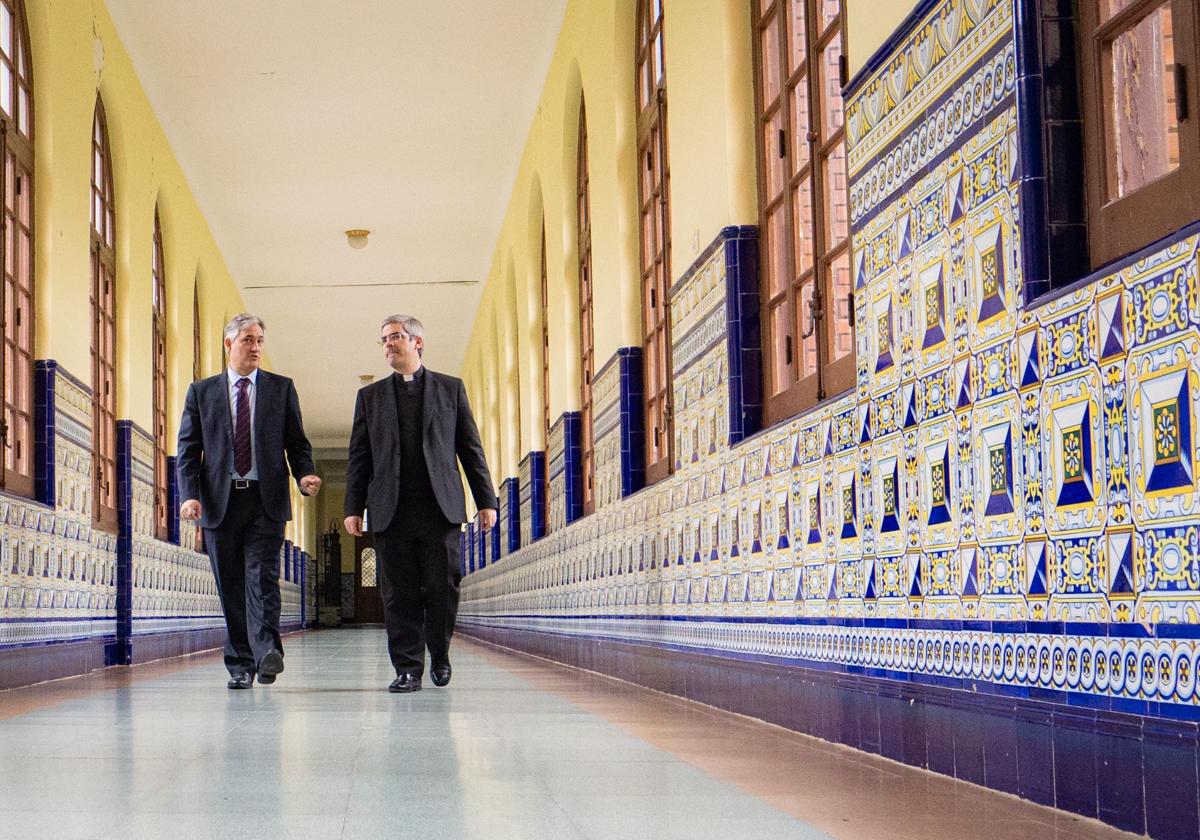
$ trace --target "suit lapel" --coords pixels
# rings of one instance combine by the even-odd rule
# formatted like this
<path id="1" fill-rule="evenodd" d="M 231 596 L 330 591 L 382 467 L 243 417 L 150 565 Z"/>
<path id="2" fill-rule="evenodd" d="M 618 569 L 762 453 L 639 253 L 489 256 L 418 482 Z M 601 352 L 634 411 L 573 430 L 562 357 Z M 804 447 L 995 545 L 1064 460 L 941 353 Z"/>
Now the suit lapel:
<path id="1" fill-rule="evenodd" d="M 263 428 L 264 418 L 267 412 L 267 407 L 273 404 L 274 392 L 274 384 L 273 377 L 259 368 L 257 379 L 257 393 L 253 404 L 254 412 L 252 423 L 255 444 L 260 444 L 263 439 Z"/>
<path id="2" fill-rule="evenodd" d="M 226 434 L 229 451 L 232 453 L 234 449 L 234 439 L 232 417 L 232 406 L 230 394 L 230 388 L 227 370 L 223 370 L 221 374 L 214 378 L 213 386 L 216 391 L 214 398 L 219 406 L 224 430 Z"/>
<path id="3" fill-rule="evenodd" d="M 441 390 L 430 371 L 426 369 L 423 379 L 423 408 L 422 425 L 425 432 L 430 428 L 435 412 L 435 403 L 439 401 Z"/>

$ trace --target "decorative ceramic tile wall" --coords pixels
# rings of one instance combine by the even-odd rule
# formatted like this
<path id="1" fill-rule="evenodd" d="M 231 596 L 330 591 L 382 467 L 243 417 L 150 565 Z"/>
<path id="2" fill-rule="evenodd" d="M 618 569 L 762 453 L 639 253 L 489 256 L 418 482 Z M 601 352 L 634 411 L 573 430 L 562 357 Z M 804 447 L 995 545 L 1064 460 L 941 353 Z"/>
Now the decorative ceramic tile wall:
<path id="1" fill-rule="evenodd" d="M 597 510 L 642 488 L 645 481 L 643 363 L 643 353 L 640 347 L 619 348 L 595 376 L 593 389 L 594 429 L 595 501 Z"/>
<path id="2" fill-rule="evenodd" d="M 519 470 L 520 506 L 520 545 L 525 547 L 546 534 L 546 494 L 547 490 L 545 452 L 531 451 L 522 459 Z"/>
<path id="3" fill-rule="evenodd" d="M 521 513 L 519 483 L 518 478 L 507 478 L 501 484 L 499 496 L 500 509 L 498 513 L 498 526 L 502 532 L 499 542 L 501 556 L 505 556 L 519 549 L 521 536 Z"/>
<path id="4" fill-rule="evenodd" d="M 582 494 L 580 412 L 566 412 L 551 426 L 549 444 L 548 482 L 550 489 L 549 512 L 549 532 L 559 530 L 578 519 L 582 514 Z"/>
<path id="5" fill-rule="evenodd" d="M 856 392 L 731 447 L 730 354 L 719 248 L 708 250 L 672 291 L 678 471 L 673 476 L 567 528 L 552 477 L 552 533 L 465 583 L 462 622 L 618 639 L 881 676 L 909 682 L 1169 717 L 1195 718 L 1200 704 L 1195 682 L 1200 660 L 1200 444 L 1195 431 L 1200 404 L 1200 284 L 1195 227 L 1105 271 L 1078 290 L 1028 308 L 1024 302 L 1013 4 L 996 0 L 941 0 L 867 77 L 847 102 L 858 365 Z"/>
<path id="6" fill-rule="evenodd" d="M 52 500 L 50 505 L 0 494 L 0 645 L 22 645 L 75 639 L 115 637 L 117 628 L 117 536 L 94 530 L 91 521 L 91 398 L 89 390 L 50 361 L 37 365 L 37 440 L 53 443 L 53 451 L 38 450 L 38 498 Z"/>

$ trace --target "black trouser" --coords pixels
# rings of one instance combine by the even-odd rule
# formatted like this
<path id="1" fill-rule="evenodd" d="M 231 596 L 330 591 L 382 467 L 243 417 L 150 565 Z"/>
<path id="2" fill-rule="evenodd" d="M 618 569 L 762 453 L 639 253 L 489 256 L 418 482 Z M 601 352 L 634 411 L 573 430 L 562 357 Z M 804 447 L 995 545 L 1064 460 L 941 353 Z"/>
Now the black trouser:
<path id="1" fill-rule="evenodd" d="M 265 516 L 257 483 L 252 483 L 248 489 L 231 491 L 225 517 L 217 528 L 205 529 L 205 543 L 215 575 L 227 629 L 227 638 L 224 654 L 225 664 L 231 674 L 256 671 L 258 662 L 271 650 L 283 652 L 278 628 L 281 605 L 279 582 L 280 555 L 285 525 Z"/>
<path id="2" fill-rule="evenodd" d="M 460 567 L 460 526 L 448 522 L 437 508 L 419 504 L 403 507 L 387 530 L 374 533 L 374 546 L 379 564 L 381 590 L 390 658 L 396 673 L 423 675 L 426 645 L 433 665 L 446 660 L 456 620 L 462 573 Z"/>

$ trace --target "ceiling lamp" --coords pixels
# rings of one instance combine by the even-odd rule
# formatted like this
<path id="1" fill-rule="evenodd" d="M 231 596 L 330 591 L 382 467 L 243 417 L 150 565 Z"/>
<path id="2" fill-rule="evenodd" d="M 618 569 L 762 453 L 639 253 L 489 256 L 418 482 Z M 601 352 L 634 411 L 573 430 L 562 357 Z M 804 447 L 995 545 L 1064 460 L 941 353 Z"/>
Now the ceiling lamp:
<path id="1" fill-rule="evenodd" d="M 353 229 L 344 231 L 349 245 L 352 249 L 363 249 L 367 244 L 368 238 L 370 231 L 365 229 Z"/>

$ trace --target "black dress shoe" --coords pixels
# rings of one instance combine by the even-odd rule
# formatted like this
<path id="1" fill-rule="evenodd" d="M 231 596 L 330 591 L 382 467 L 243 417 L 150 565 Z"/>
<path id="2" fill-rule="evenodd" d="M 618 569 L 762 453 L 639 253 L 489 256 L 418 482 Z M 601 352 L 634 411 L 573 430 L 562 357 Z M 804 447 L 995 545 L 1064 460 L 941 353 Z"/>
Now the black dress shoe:
<path id="1" fill-rule="evenodd" d="M 441 687 L 445 686 L 450 682 L 452 671 L 450 662 L 447 660 L 431 666 L 431 678 L 435 686 Z"/>
<path id="2" fill-rule="evenodd" d="M 394 681 L 388 686 L 388 691 L 392 693 L 404 693 L 413 692 L 421 690 L 421 677 L 417 675 L 408 673 L 398 675 Z"/>
<path id="3" fill-rule="evenodd" d="M 227 684 L 227 688 L 231 690 L 242 689 L 250 689 L 253 684 L 254 675 L 250 671 L 237 674 L 233 674 Z"/>
<path id="4" fill-rule="evenodd" d="M 278 674 L 283 672 L 284 668 L 284 661 L 281 653 L 273 650 L 264 655 L 258 666 L 258 680 L 260 684 L 270 684 L 274 683 Z"/>

